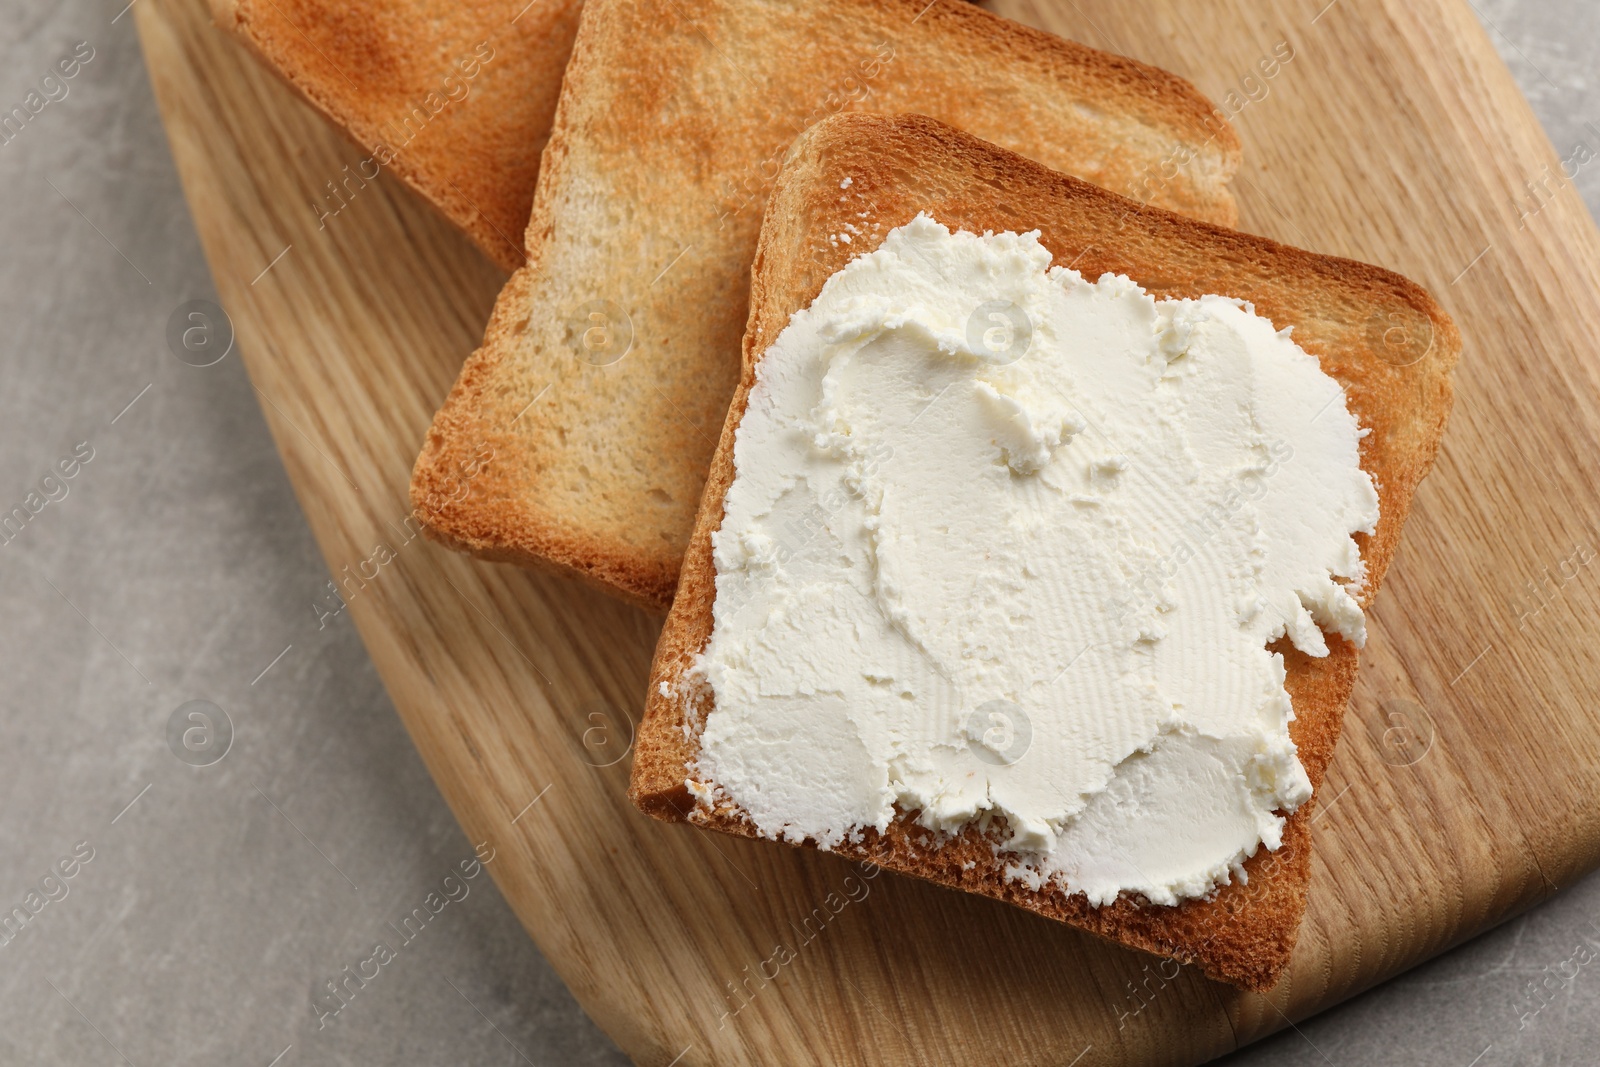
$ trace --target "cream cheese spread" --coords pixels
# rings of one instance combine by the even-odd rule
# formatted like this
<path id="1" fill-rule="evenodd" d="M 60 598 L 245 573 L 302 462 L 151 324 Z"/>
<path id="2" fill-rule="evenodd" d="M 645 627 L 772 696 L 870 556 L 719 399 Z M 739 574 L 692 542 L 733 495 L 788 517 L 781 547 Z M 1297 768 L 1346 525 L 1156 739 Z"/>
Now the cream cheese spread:
<path id="1" fill-rule="evenodd" d="M 1327 655 L 1326 632 L 1363 644 L 1362 561 L 1352 533 L 1375 529 L 1379 496 L 1358 460 L 1362 429 L 1320 364 L 1247 304 L 1224 296 L 1158 300 L 1122 275 L 1091 280 L 1052 263 L 1037 234 L 952 232 L 924 214 L 836 273 L 763 354 L 734 443 L 735 473 L 713 543 L 716 583 L 712 636 L 690 675 L 713 696 L 688 784 L 702 800 L 736 802 L 763 835 L 831 848 L 907 813 L 930 830 L 992 829 L 1009 878 L 1107 903 L 1125 891 L 1162 905 L 1212 892 L 1261 846 L 1279 847 L 1284 818 L 1312 793 L 1291 737 L 1283 658 L 1267 646 L 1282 637 L 1310 656 Z"/>

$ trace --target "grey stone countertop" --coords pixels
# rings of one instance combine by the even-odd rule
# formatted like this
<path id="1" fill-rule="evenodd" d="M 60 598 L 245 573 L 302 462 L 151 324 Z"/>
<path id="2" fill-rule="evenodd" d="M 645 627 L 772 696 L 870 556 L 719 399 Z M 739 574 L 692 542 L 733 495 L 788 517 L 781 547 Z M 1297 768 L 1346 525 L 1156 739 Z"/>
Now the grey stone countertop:
<path id="1" fill-rule="evenodd" d="M 89 42 L 68 91 L 0 146 L 0 511 L 38 490 L 50 500 L 0 555 L 0 912 L 38 892 L 46 904 L 0 951 L 0 1065 L 87 1065 L 622 1064 L 628 1061 L 584 1015 L 485 876 L 476 879 L 330 1027 L 317 1031 L 311 992 L 354 958 L 372 928 L 409 911 L 473 852 L 427 775 L 347 618 L 317 631 L 307 609 L 328 578 L 237 358 L 198 373 L 167 351 L 167 318 L 185 301 L 216 298 L 167 148 L 130 17 L 117 16 L 122 0 L 0 1 L 0 112 L 18 103 L 59 60 Z M 1525 916 L 1300 1026 L 1225 1059 L 1233 1067 L 1386 1063 L 1470 1067 L 1600 1062 L 1600 937 L 1600 877 L 1590 877 Z M 1592 0 L 1472 0 L 1564 157 L 1600 120 L 1600 6 Z M 227 758 L 198 769 L 175 759 L 168 731 L 205 727 L 184 705 L 200 699 L 226 709 L 234 737 Z M 1600 202 L 1600 167 L 1571 182 L 1593 211 Z"/>

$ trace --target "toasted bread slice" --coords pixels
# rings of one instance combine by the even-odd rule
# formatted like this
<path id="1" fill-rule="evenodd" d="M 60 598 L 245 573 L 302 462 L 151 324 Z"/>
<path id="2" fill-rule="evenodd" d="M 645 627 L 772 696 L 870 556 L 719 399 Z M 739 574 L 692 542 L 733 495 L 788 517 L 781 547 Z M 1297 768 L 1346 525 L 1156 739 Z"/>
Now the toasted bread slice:
<path id="1" fill-rule="evenodd" d="M 1238 166 L 1238 141 L 1220 113 L 1187 83 L 1168 73 L 1035 31 L 956 0 L 815 0 L 809 3 L 746 3 L 729 0 L 591 0 L 583 17 L 528 231 L 528 263 L 503 290 L 481 349 L 471 357 L 432 427 L 413 476 L 413 496 L 433 538 L 491 559 L 550 563 L 593 578 L 616 593 L 660 610 L 670 602 L 717 435 L 738 377 L 738 353 L 762 208 L 784 154 L 802 129 L 837 110 L 922 111 L 1100 185 L 1213 222 L 1233 224 L 1237 209 L 1225 185 Z M 486 444 L 497 457 L 466 495 L 452 492 L 461 471 Z"/>
<path id="2" fill-rule="evenodd" d="M 329 187 L 308 191 L 325 226 L 382 168 L 390 168 L 473 239 L 486 255 L 509 271 L 524 263 L 523 242 L 539 168 L 580 16 L 580 0 L 212 0 L 214 16 L 367 152 L 342 172 L 328 175 Z"/>
<path id="3" fill-rule="evenodd" d="M 631 797 L 647 814 L 755 837 L 753 824 L 731 803 L 697 801 L 685 785 L 712 695 L 684 677 L 712 634 L 715 581 L 711 535 L 722 523 L 724 498 L 734 476 L 733 441 L 761 356 L 796 311 L 809 305 L 831 274 L 923 210 L 953 229 L 1024 232 L 1038 228 L 1057 265 L 1071 264 L 1088 279 L 1109 271 L 1127 275 L 1158 297 L 1193 297 L 1213 293 L 1243 298 L 1319 360 L 1324 371 L 1345 386 L 1349 408 L 1370 431 L 1360 446 L 1362 465 L 1379 487 L 1381 518 L 1374 535 L 1356 535 L 1369 575 L 1360 598 L 1369 605 L 1394 553 L 1416 487 L 1435 457 L 1451 401 L 1450 373 L 1460 351 L 1459 333 L 1429 295 L 1410 281 L 1377 267 L 1307 252 L 1138 205 L 927 118 L 849 115 L 821 122 L 801 138 L 785 165 L 767 211 L 755 265 L 741 379 L 720 438 L 675 600 L 658 645 L 632 772 Z M 1316 796 L 1290 815 L 1280 850 L 1261 849 L 1245 864 L 1249 884 L 1234 882 L 1207 898 L 1164 908 L 1125 897 L 1097 909 L 1078 896 L 1029 889 L 1002 876 L 1006 857 L 974 829 L 942 845 L 904 814 L 888 831 L 839 848 L 842 853 L 959 889 L 995 897 L 1131 946 L 1194 963 L 1215 978 L 1257 991 L 1272 987 L 1289 962 L 1310 876 L 1309 823 Z M 1291 734 L 1314 788 L 1322 783 L 1356 674 L 1356 648 L 1329 634 L 1330 655 L 1316 660 L 1281 642 L 1295 715 Z M 852 222 L 862 200 L 874 205 L 859 245 L 843 248 L 828 239 Z M 862 199 L 839 194 L 845 177 Z"/>

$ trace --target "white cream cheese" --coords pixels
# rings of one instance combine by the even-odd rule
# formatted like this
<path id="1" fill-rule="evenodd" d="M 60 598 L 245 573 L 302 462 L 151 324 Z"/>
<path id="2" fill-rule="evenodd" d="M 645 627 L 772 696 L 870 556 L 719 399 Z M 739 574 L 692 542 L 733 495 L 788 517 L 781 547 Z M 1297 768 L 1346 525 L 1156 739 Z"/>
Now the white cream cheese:
<path id="1" fill-rule="evenodd" d="M 764 835 L 833 847 L 906 811 L 937 832 L 1004 817 L 1009 876 L 1108 903 L 1124 890 L 1164 905 L 1211 892 L 1260 846 L 1279 847 L 1283 821 L 1312 791 L 1287 730 L 1292 716 L 1282 657 L 1266 647 L 1281 636 L 1314 657 L 1328 654 L 1323 629 L 1363 643 L 1364 614 L 1354 597 L 1364 570 L 1352 532 L 1374 530 L 1379 498 L 1359 463 L 1360 429 L 1338 386 L 1288 335 L 1235 299 L 1158 300 L 1121 275 L 1092 282 L 1051 262 L 1036 233 L 974 236 L 920 216 L 835 274 L 764 353 L 735 441 L 735 472 L 715 546 L 714 631 L 693 672 L 714 696 L 688 785 L 699 797 L 734 801 Z"/>

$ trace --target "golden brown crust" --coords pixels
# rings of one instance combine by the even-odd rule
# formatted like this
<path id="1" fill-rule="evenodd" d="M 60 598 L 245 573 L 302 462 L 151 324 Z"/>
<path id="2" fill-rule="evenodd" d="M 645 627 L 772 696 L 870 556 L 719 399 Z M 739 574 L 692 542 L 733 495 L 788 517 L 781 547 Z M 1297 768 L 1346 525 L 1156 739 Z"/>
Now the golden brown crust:
<path id="1" fill-rule="evenodd" d="M 928 118 L 849 115 L 818 124 L 798 142 L 776 184 L 756 258 L 741 380 L 721 436 L 677 593 L 653 661 L 647 710 L 638 735 L 630 795 L 646 813 L 749 836 L 755 831 L 737 810 L 694 807 L 684 784 L 710 694 L 695 694 L 699 712 L 691 713 L 681 679 L 711 634 L 715 574 L 710 545 L 733 474 L 732 443 L 761 354 L 796 311 L 810 304 L 829 275 L 921 211 L 972 232 L 1037 229 L 1055 261 L 1093 278 L 1109 271 L 1127 275 L 1160 296 L 1193 297 L 1214 292 L 1250 300 L 1345 386 L 1350 408 L 1371 432 L 1362 442 L 1362 464 L 1379 485 L 1381 517 L 1375 535 L 1360 539 L 1369 577 L 1362 598 L 1371 603 L 1395 550 L 1416 487 L 1433 462 L 1451 403 L 1450 376 L 1461 342 L 1453 323 L 1424 290 L 1398 275 L 1366 264 L 1318 255 L 1140 205 L 1044 167 Z M 1305 902 L 1310 871 L 1309 820 L 1314 800 L 1289 816 L 1283 850 L 1258 853 L 1245 865 L 1251 881 L 1225 887 L 1212 898 L 1161 909 L 1124 899 L 1102 909 L 1007 882 L 988 842 L 969 834 L 953 845 L 930 850 L 925 833 L 906 821 L 839 851 L 954 887 L 993 896 L 1126 944 L 1199 964 L 1208 975 L 1255 991 L 1271 987 L 1286 968 Z M 1356 672 L 1356 649 L 1330 637 L 1330 656 L 1317 660 L 1283 646 L 1296 718 L 1290 729 L 1312 784 L 1320 786 L 1333 753 Z M 843 249 L 827 240 L 854 211 L 856 201 L 839 193 L 846 176 L 852 192 L 875 205 L 870 238 Z"/>
<path id="2" fill-rule="evenodd" d="M 761 211 L 780 161 L 800 129 L 839 108 L 927 112 L 1046 163 L 1160 205 L 1229 225 L 1237 218 L 1226 184 L 1240 163 L 1237 137 L 1217 111 L 1186 82 L 1169 73 L 1075 44 L 950 0 L 831 0 L 801 4 L 752 4 L 718 0 L 591 0 L 582 20 L 528 230 L 528 263 L 502 294 L 488 332 L 438 415 L 414 474 L 419 490 L 459 465 L 479 440 L 496 439 L 502 458 L 479 492 L 429 520 L 436 538 L 493 558 L 553 564 L 589 575 L 625 597 L 663 609 L 669 603 L 728 399 L 734 391 Z M 595 306 L 613 308 L 633 343 L 623 358 L 599 367 L 576 357 L 572 319 Z M 549 398 L 523 418 L 522 406 L 548 386 Z"/>
<path id="3" fill-rule="evenodd" d="M 327 176 L 333 187 L 308 191 L 315 210 L 335 214 L 386 166 L 462 228 L 493 261 L 510 271 L 524 262 L 523 240 L 539 169 L 579 19 L 581 0 L 454 0 L 421 4 L 399 0 L 213 0 L 216 18 L 366 151 L 344 172 Z"/>

